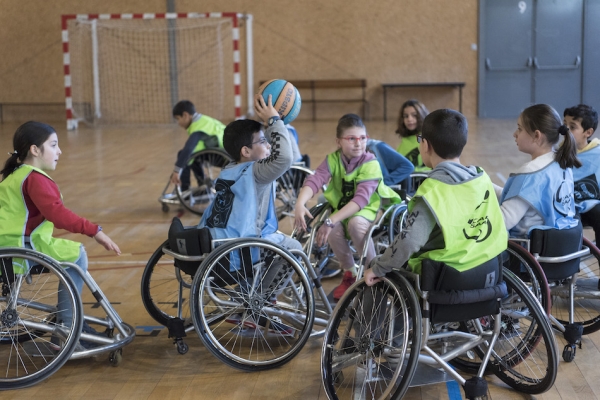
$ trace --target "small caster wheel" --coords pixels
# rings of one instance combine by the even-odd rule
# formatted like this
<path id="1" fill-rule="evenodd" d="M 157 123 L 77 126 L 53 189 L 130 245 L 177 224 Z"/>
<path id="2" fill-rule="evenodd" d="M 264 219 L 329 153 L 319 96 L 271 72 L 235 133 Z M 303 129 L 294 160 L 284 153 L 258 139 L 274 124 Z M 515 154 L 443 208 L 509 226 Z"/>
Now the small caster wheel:
<path id="1" fill-rule="evenodd" d="M 115 367 L 119 366 L 122 361 L 122 349 L 117 349 L 119 350 L 114 351 L 109 354 L 109 361 L 111 365 Z"/>
<path id="2" fill-rule="evenodd" d="M 177 351 L 182 355 L 187 353 L 189 349 L 188 345 L 184 342 L 178 342 L 177 345 Z"/>
<path id="3" fill-rule="evenodd" d="M 166 204 L 162 204 L 162 210 L 165 214 L 166 213 L 169 211 L 169 206 Z"/>
<path id="4" fill-rule="evenodd" d="M 564 361 L 567 362 L 571 362 L 574 360 L 576 352 L 576 345 L 574 344 L 569 344 L 564 347 L 564 348 L 562 356 Z"/>

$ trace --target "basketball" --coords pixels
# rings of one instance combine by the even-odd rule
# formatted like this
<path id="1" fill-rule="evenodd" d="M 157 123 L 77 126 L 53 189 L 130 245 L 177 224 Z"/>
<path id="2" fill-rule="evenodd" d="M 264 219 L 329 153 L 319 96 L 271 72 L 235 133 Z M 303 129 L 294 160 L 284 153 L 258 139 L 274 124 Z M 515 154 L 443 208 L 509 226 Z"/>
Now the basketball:
<path id="1" fill-rule="evenodd" d="M 273 107 L 277 110 L 285 124 L 291 123 L 299 114 L 301 107 L 301 98 L 299 92 L 295 86 L 286 80 L 274 79 L 266 82 L 261 85 L 258 90 L 258 94 L 262 95 L 264 100 L 268 105 L 268 96 L 271 95 Z"/>

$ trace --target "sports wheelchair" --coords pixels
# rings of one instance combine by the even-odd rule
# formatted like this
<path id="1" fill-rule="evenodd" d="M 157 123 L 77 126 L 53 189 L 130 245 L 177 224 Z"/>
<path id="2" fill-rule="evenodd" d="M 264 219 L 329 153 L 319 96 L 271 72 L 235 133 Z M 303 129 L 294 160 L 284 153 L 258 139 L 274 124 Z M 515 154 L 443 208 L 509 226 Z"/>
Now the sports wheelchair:
<path id="1" fill-rule="evenodd" d="M 257 371 L 278 367 L 291 360 L 302 348 L 310 336 L 322 335 L 332 310 L 317 275 L 305 254 L 296 250 L 287 250 L 266 240 L 255 238 L 212 240 L 207 228 L 184 227 L 176 217 L 169 231 L 169 239 L 158 248 L 150 259 L 144 271 L 141 284 L 142 298 L 145 308 L 156 321 L 169 328 L 169 337 L 173 338 L 179 352 L 184 355 L 189 349 L 183 339 L 190 331 L 195 330 L 206 348 L 221 361 L 232 367 L 248 371 Z M 319 307 L 315 307 L 315 297 L 320 298 Z"/>
<path id="2" fill-rule="evenodd" d="M 574 359 L 577 345 L 581 349 L 581 337 L 600 330 L 600 273 L 599 269 L 600 251 L 594 244 L 583 236 L 581 224 L 577 226 L 570 229 L 532 229 L 528 239 L 510 239 L 508 249 L 510 257 L 506 265 L 524 280 L 546 309 L 553 327 L 562 333 L 567 343 L 563 349 L 562 358 L 569 363 Z"/>
<path id="3" fill-rule="evenodd" d="M 509 270 L 501 268 L 501 261 L 496 258 L 473 269 L 461 272 L 442 263 L 424 259 L 421 276 L 404 270 L 395 270 L 370 288 L 361 279 L 348 289 L 335 308 L 323 342 L 321 362 L 322 377 L 325 390 L 329 399 L 397 399 L 402 397 L 410 387 L 455 379 L 463 386 L 467 398 L 484 397 L 487 393 L 487 384 L 483 376 L 487 373 L 493 373 L 505 383 L 519 391 L 531 394 L 541 393 L 549 389 L 555 381 L 558 365 L 556 345 L 550 325 L 540 304 L 522 281 Z M 477 375 L 467 380 L 453 368 Z"/>
<path id="4" fill-rule="evenodd" d="M 328 244 L 321 246 L 317 246 L 315 242 L 316 237 L 315 233 L 329 216 L 332 210 L 331 206 L 325 201 L 314 206 L 309 210 L 314 219 L 307 219 L 307 232 L 302 232 L 294 228 L 291 236 L 299 241 L 303 246 L 304 253 L 308 255 L 315 270 L 320 278 L 330 262 L 336 262 L 335 257 Z M 401 230 L 405 220 L 407 211 L 407 204 L 404 202 L 389 207 L 377 217 L 367 234 L 373 241 L 376 254 L 382 254 L 392 243 Z M 354 256 L 355 260 L 358 265 L 363 265 L 369 243 L 366 240 L 362 249 L 356 249 L 351 247 L 354 251 Z"/>
<path id="5" fill-rule="evenodd" d="M 109 362 L 116 367 L 122 361 L 122 348 L 133 340 L 135 333 L 133 327 L 123 322 L 89 273 L 81 271 L 76 264 L 66 262 L 61 263 L 48 256 L 33 250 L 22 248 L 0 248 L 0 268 L 2 291 L 0 298 L 0 360 L 4 361 L 3 373 L 0 379 L 0 389 L 16 389 L 34 385 L 48 378 L 57 371 L 70 359 L 77 359 L 109 353 Z M 63 269 L 67 267 L 75 269 L 82 277 L 84 282 L 106 314 L 103 318 L 84 315 L 82 300 L 72 280 Z M 57 298 L 59 290 L 67 293 L 69 308 L 74 311 L 71 325 L 57 321 Z M 84 321 L 105 328 L 106 337 L 82 332 Z M 80 339 L 88 343 L 88 349 L 80 345 Z"/>
<path id="6" fill-rule="evenodd" d="M 303 165 L 303 163 L 300 163 L 291 165 L 290 169 L 276 180 L 276 187 L 275 200 L 276 214 L 279 221 L 288 218 L 293 221 L 296 202 L 299 193 L 307 176 L 314 175 L 313 171 Z"/>
<path id="7" fill-rule="evenodd" d="M 186 209 L 194 214 L 201 215 L 213 199 L 215 195 L 214 183 L 223 167 L 233 160 L 227 152 L 222 149 L 216 148 L 207 148 L 192 154 L 186 164 L 196 179 L 190 179 L 190 186 L 188 190 L 183 191 L 179 185 L 175 186 L 174 190 L 169 188 L 171 187 L 170 177 L 159 199 L 163 212 L 169 212 L 169 205 L 181 205 Z"/>

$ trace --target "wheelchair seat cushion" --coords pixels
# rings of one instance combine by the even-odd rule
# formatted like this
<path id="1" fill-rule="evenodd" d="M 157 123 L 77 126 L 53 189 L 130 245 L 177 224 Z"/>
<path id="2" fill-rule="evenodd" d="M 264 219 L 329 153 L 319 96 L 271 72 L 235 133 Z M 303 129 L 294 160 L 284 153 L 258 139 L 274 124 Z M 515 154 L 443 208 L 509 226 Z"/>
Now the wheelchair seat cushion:
<path id="1" fill-rule="evenodd" d="M 573 228 L 560 230 L 556 229 L 533 229 L 530 233 L 530 252 L 541 256 L 550 257 L 564 256 L 581 250 L 583 235 L 583 228 L 581 223 Z M 566 279 L 579 272 L 580 264 L 580 258 L 558 263 L 540 263 L 548 280 Z"/>
<path id="2" fill-rule="evenodd" d="M 447 322 L 460 321 L 498 313 L 500 304 L 499 300 L 507 295 L 507 288 L 502 279 L 501 258 L 498 256 L 476 267 L 462 272 L 441 262 L 425 259 L 423 263 L 421 274 L 421 289 L 428 292 L 428 301 L 431 306 L 431 322 Z"/>
<path id="3" fill-rule="evenodd" d="M 168 236 L 169 246 L 173 251 L 183 255 L 196 256 L 211 252 L 211 244 L 212 238 L 208 228 L 199 228 L 195 226 L 189 227 L 184 227 L 179 218 L 175 217 L 170 225 Z M 174 265 L 189 275 L 193 275 L 199 266 L 201 261 L 184 261 L 176 259 Z"/>

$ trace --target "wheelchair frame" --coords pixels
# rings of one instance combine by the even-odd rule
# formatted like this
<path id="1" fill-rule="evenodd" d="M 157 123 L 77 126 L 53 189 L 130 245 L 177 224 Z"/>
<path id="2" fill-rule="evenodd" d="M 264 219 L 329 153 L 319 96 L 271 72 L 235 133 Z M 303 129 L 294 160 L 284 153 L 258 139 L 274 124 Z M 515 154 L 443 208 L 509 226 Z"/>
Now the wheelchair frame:
<path id="1" fill-rule="evenodd" d="M 33 264 L 26 274 L 14 274 L 14 279 L 11 283 L 6 276 L 2 281 L 2 295 L 0 299 L 0 307 L 2 314 L 0 325 L 2 342 L 0 346 L 10 344 L 9 359 L 5 377 L 0 379 L 0 389 L 13 389 L 32 386 L 49 377 L 59 369 L 67 360 L 85 358 L 109 352 L 109 362 L 114 366 L 118 366 L 122 359 L 122 348 L 131 342 L 135 336 L 134 328 L 122 321 L 90 274 L 81 270 L 78 265 L 68 262 L 61 263 L 46 255 L 30 249 L 8 247 L 0 249 L 0 259 L 24 259 Z M 63 269 L 68 267 L 72 268 L 82 277 L 85 284 L 106 314 L 105 318 L 84 315 L 80 296 L 72 280 Z M 61 282 L 72 300 L 73 312 L 73 323 L 69 326 L 56 324 L 56 302 L 52 305 L 48 303 L 52 293 L 58 293 L 58 289 L 53 286 Z M 84 320 L 106 328 L 107 337 L 99 336 L 81 332 Z M 23 364 L 21 376 L 18 367 L 13 376 L 8 376 L 11 365 L 10 357 L 18 357 L 18 365 Z M 50 342 L 44 334 L 52 333 L 63 342 L 57 350 L 52 349 Z M 100 345 L 91 349 L 84 349 L 78 345 L 80 339 Z M 30 292 L 33 299 L 20 298 L 28 287 L 33 285 L 41 285 Z M 24 364 L 31 362 L 33 366 L 31 375 Z M 53 274 L 58 278 L 54 280 L 49 276 L 39 277 L 47 273 Z M 46 315 L 43 319 L 39 314 Z M 24 347 L 31 347 L 29 351 Z M 19 293 L 16 297 L 14 291 Z"/>
<path id="2" fill-rule="evenodd" d="M 372 287 L 367 287 L 362 279 L 351 286 L 336 306 L 326 333 L 322 349 L 321 365 L 322 377 L 325 390 L 329 399 L 355 398 L 368 395 L 373 399 L 399 399 L 405 394 L 413 380 L 418 362 L 442 369 L 463 386 L 467 398 L 481 397 L 487 395 L 487 384 L 483 378 L 484 374 L 491 371 L 511 387 L 529 394 L 543 393 L 554 384 L 558 367 L 558 358 L 553 333 L 544 311 L 526 286 L 509 270 L 504 269 L 504 281 L 509 285 L 509 296 L 504 299 L 499 314 L 490 318 L 476 318 L 472 320 L 472 329 L 450 330 L 451 324 L 430 324 L 427 313 L 429 309 L 428 294 L 419 287 L 419 276 L 404 270 L 397 270 Z M 371 320 L 360 313 L 361 302 L 358 296 L 366 290 L 400 294 L 386 301 L 390 312 L 384 310 L 386 321 L 377 321 L 380 331 L 367 322 L 369 328 L 352 340 L 352 325 Z M 527 319 L 526 313 L 530 313 L 536 323 L 529 327 L 527 334 L 528 342 L 518 346 L 507 345 L 508 354 L 501 354 L 496 348 L 505 341 L 509 342 L 514 335 L 504 321 L 520 317 Z M 481 363 L 469 366 L 475 369 L 475 377 L 467 380 L 457 373 L 451 365 L 456 357 L 473 352 L 482 357 Z M 545 354 L 548 364 L 538 368 L 543 377 L 527 377 L 520 371 L 534 371 L 527 366 L 529 355 L 540 346 Z M 400 329 L 404 329 L 402 349 L 394 346 L 393 341 L 401 336 L 393 334 L 399 317 L 403 317 Z M 451 337 L 459 338 L 459 344 L 452 347 Z M 434 345 L 441 345 L 441 354 L 434 350 Z M 397 357 L 396 363 L 382 360 Z M 349 368 L 353 374 L 349 377 L 344 376 Z M 516 328 L 516 337 L 520 339 L 520 328 Z M 482 324 L 483 319 L 490 325 L 487 329 Z M 422 298 L 423 316 L 418 300 Z M 531 362 L 535 363 L 536 358 L 545 358 L 533 356 Z M 510 309 L 512 304 L 521 309 Z M 372 313 L 379 312 L 371 306 Z M 377 340 L 378 335 L 384 336 L 381 340 Z M 396 308 L 402 309 L 396 315 Z"/>
<path id="3" fill-rule="evenodd" d="M 567 341 L 562 354 L 563 359 L 567 362 L 571 362 L 575 357 L 577 345 L 581 349 L 581 336 L 600 330 L 600 291 L 598 269 L 594 277 L 588 277 L 583 285 L 577 285 L 579 272 L 569 278 L 554 280 L 550 285 L 540 263 L 554 264 L 582 258 L 582 263 L 593 256 L 600 264 L 600 250 L 590 241 L 584 237 L 581 250 L 562 256 L 546 257 L 530 253 L 530 239 L 509 238 L 509 251 L 518 255 L 526 273 L 529 277 L 532 290 L 547 309 L 547 313 L 554 329 L 562 333 Z M 579 314 L 575 308 L 577 301 L 598 301 L 598 314 L 588 320 L 580 321 L 575 321 L 575 316 Z M 557 298 L 565 298 L 568 302 L 568 320 L 563 320 L 552 314 L 552 309 Z M 588 271 L 586 275 L 593 275 L 595 271 Z M 590 310 L 590 307 L 582 307 L 586 310 Z M 521 254 L 524 250 L 528 254 Z"/>
<path id="4" fill-rule="evenodd" d="M 179 290 L 176 296 L 177 306 L 177 316 L 167 316 L 156 318 L 155 313 L 160 312 L 153 303 L 149 305 L 154 300 L 151 295 L 144 294 L 149 278 L 150 261 L 146 268 L 142 282 L 142 295 L 147 311 L 161 324 L 176 318 L 182 319 L 183 305 L 183 290 L 190 287 L 190 310 L 192 325 L 186 322 L 173 332 L 169 329 L 180 354 L 186 354 L 188 347 L 183 341 L 184 334 L 194 329 L 204 344 L 215 356 L 228 365 L 243 370 L 251 371 L 264 370 L 277 367 L 291 360 L 301 349 L 309 337 L 317 337 L 323 335 L 332 310 L 316 272 L 305 254 L 298 250 L 287 250 L 266 240 L 254 238 L 238 238 L 234 239 L 212 239 L 212 252 L 196 256 L 185 255 L 170 250 L 167 240 L 155 253 L 165 254 L 177 260 L 200 263 L 198 268 L 190 285 L 183 285 L 181 270 L 173 265 L 174 273 L 173 278 L 178 281 Z M 225 348 L 211 331 L 211 324 L 220 324 L 228 315 L 233 313 L 232 309 L 241 311 L 242 306 L 231 299 L 225 299 L 219 296 L 231 296 L 233 291 L 220 288 L 210 282 L 215 279 L 215 269 L 231 256 L 232 252 L 245 248 L 258 248 L 265 249 L 282 258 L 293 268 L 295 280 L 287 285 L 275 305 L 263 303 L 254 308 L 255 315 L 280 318 L 295 329 L 300 330 L 298 344 L 288 352 L 274 359 L 260 360 L 250 357 L 245 358 Z M 294 308 L 279 303 L 287 298 L 296 299 L 304 299 L 304 303 Z M 206 316 L 206 309 L 211 307 L 215 310 L 210 316 Z M 302 310 L 307 310 L 309 316 L 301 316 Z M 270 339 L 261 333 L 259 339 Z M 321 298 L 316 308 L 315 297 Z M 212 302 L 212 306 L 204 301 L 205 297 Z M 228 334 L 235 334 L 233 325 Z M 323 329 L 313 329 L 320 325 Z"/>

